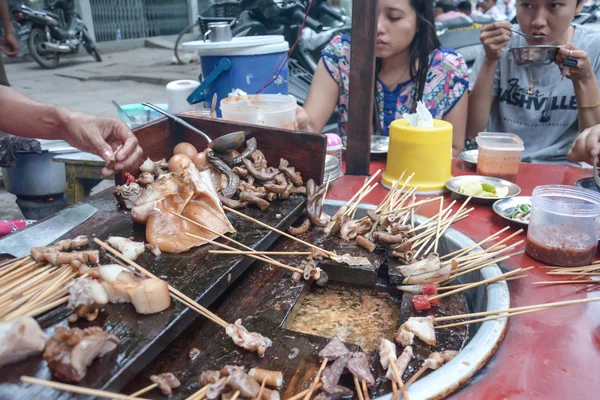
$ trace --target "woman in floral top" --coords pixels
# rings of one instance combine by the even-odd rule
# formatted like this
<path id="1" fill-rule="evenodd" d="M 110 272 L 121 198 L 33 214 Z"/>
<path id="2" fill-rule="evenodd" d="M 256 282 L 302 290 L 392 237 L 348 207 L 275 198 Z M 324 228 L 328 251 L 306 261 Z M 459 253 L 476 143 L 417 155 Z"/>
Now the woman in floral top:
<path id="1" fill-rule="evenodd" d="M 428 0 L 379 0 L 379 9 L 376 50 L 376 124 L 376 134 L 389 135 L 389 125 L 393 120 L 402 118 L 402 114 L 414 112 L 418 100 L 423 101 L 433 117 L 450 122 L 453 126 L 453 145 L 455 154 L 463 150 L 468 103 L 467 91 L 468 85 L 467 68 L 463 58 L 450 49 L 442 48 L 435 33 L 433 2 Z M 298 123 L 301 130 L 321 132 L 338 104 L 339 108 L 339 130 L 343 136 L 347 133 L 349 90 L 350 37 L 346 35 L 335 37 L 323 51 L 304 108 L 298 109 Z"/>

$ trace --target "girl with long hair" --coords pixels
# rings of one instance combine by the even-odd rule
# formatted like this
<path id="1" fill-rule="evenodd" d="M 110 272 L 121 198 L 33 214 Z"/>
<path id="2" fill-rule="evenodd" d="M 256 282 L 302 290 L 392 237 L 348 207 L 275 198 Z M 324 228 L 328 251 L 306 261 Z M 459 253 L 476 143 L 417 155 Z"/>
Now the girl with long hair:
<path id="1" fill-rule="evenodd" d="M 374 134 L 389 135 L 389 124 L 396 119 L 402 118 L 402 114 L 414 112 L 418 101 L 423 101 L 434 118 L 442 119 L 452 123 L 454 132 L 453 145 L 455 155 L 463 149 L 467 117 L 468 99 L 465 94 L 468 88 L 467 68 L 464 59 L 452 50 L 441 47 L 434 26 L 434 3 L 430 0 L 379 0 L 379 8 L 376 49 L 376 72 Z M 343 135 L 347 133 L 349 92 L 350 36 L 336 36 L 323 51 L 304 108 L 298 110 L 298 129 L 320 133 L 338 105 L 339 109 L 338 130 Z"/>

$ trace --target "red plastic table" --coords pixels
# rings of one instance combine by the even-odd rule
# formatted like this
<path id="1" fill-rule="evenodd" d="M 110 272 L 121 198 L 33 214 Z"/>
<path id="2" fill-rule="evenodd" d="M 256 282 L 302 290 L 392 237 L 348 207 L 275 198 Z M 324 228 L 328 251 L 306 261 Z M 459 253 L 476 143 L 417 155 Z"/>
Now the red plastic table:
<path id="1" fill-rule="evenodd" d="M 600 399 L 600 302 L 565 307 L 517 316 L 510 319 L 506 335 L 498 350 L 478 374 L 469 381 L 466 386 L 450 397 L 456 399 Z M 527 278 L 509 282 L 512 307 L 584 298 L 590 296 L 598 296 L 598 286 L 586 285 L 533 286 L 532 281 L 562 280 L 546 275 L 546 269 L 534 268 L 528 272 Z M 580 179 L 591 175 L 591 170 L 559 165 L 521 164 L 517 182 L 522 190 L 522 195 L 530 195 L 536 186 L 546 184 L 564 184 L 573 185 Z M 467 219 L 457 222 L 453 227 L 478 242 L 505 227 L 507 222 L 494 213 L 491 206 L 473 204 L 474 210 Z M 330 185 L 327 199 L 348 200 L 364 183 L 366 177 L 354 176 L 343 176 Z M 518 255 L 501 264 L 508 269 L 541 265 L 526 255 Z M 366 199 L 365 203 L 379 204 L 388 191 L 379 185 Z M 439 202 L 422 206 L 418 214 L 430 217 L 439 211 Z M 455 161 L 453 168 L 453 176 L 475 173 L 464 169 Z M 371 162 L 371 173 L 385 168 L 385 162 Z M 523 232 L 506 245 L 512 244 L 527 237 Z M 503 234 L 502 239 L 515 231 L 512 227 Z M 446 195 L 445 206 L 451 201 Z M 457 202 L 454 211 L 461 205 Z"/>

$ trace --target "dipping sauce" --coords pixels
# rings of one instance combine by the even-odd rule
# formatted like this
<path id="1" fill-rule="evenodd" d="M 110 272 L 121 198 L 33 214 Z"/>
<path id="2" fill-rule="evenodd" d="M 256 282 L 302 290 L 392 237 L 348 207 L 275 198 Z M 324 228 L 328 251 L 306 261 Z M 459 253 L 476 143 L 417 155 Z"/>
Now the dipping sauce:
<path id="1" fill-rule="evenodd" d="M 584 233 L 578 232 L 565 232 L 564 228 L 560 229 L 552 227 L 545 227 L 539 229 L 535 237 L 542 237 L 544 244 L 533 239 L 528 234 L 526 245 L 526 251 L 528 255 L 537 260 L 553 266 L 570 267 L 588 265 L 592 263 L 595 257 L 597 250 L 597 242 Z M 591 242 L 596 244 L 591 246 L 587 245 Z"/>

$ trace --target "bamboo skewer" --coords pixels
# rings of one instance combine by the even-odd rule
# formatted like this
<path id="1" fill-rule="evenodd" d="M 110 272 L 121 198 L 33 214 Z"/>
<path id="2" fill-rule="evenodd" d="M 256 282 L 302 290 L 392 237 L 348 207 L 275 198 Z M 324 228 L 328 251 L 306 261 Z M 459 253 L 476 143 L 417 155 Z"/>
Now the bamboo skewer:
<path id="1" fill-rule="evenodd" d="M 22 256 L 22 257 L 10 259 L 4 261 L 0 263 L 0 270 L 5 267 L 7 267 L 20 261 L 29 256 Z"/>
<path id="2" fill-rule="evenodd" d="M 530 267 L 525 269 L 519 268 L 497 276 L 480 281 L 469 284 L 464 287 L 460 288 L 441 294 L 427 298 L 431 301 L 438 299 L 449 296 L 456 293 L 485 284 L 495 282 L 507 277 L 514 275 L 521 272 L 526 271 L 534 267 Z"/>
<path id="3" fill-rule="evenodd" d="M 101 390 L 94 389 L 73 385 L 39 379 L 27 376 L 21 376 L 21 381 L 27 383 L 49 387 L 58 390 L 74 393 L 104 398 L 124 400 L 136 399 L 137 400 L 148 400 L 150 399 L 145 399 Z"/>
<path id="4" fill-rule="evenodd" d="M 536 285 L 553 285 L 574 284 L 600 284 L 600 280 L 597 280 L 586 279 L 582 280 L 574 280 L 552 281 L 542 281 L 534 282 L 531 284 Z"/>
<path id="5" fill-rule="evenodd" d="M 397 368 L 396 361 L 391 357 L 390 356 L 389 363 L 389 364 L 391 368 L 397 382 L 397 385 L 401 388 L 403 388 L 404 384 L 402 381 L 402 378 Z M 408 394 L 404 391 L 404 399 L 409 400 Z"/>
<path id="6" fill-rule="evenodd" d="M 319 382 L 321 374 L 325 367 L 328 361 L 328 359 L 326 356 L 323 360 L 321 365 L 313 382 L 309 390 L 304 397 L 303 400 L 309 400 L 312 394 L 316 388 L 316 386 Z"/>
<path id="7" fill-rule="evenodd" d="M 355 201 L 357 197 L 359 197 L 361 194 L 370 183 L 380 174 L 381 170 L 382 169 L 378 169 L 368 180 L 366 180 L 362 187 L 353 196 L 345 205 L 348 207 L 351 203 Z"/>
<path id="8" fill-rule="evenodd" d="M 253 252 L 247 252 L 243 255 L 262 261 L 263 261 L 276 266 L 289 270 L 293 272 L 297 272 L 303 274 L 304 272 L 303 270 L 298 268 L 289 266 L 274 260 L 269 260 L 254 254 Z M 218 247 L 224 248 L 234 252 L 238 250 L 230 246 L 205 238 L 199 237 L 201 236 L 194 235 L 188 232 L 185 232 L 186 235 L 200 240 L 204 240 L 208 243 L 214 245 Z"/>
<path id="9" fill-rule="evenodd" d="M 239 398 L 240 392 L 238 389 L 237 392 L 236 390 L 230 399 L 231 400 L 237 400 L 238 396 Z"/>
<path id="10" fill-rule="evenodd" d="M 467 286 L 470 283 L 467 283 L 463 284 L 454 285 L 446 286 L 442 286 L 437 288 L 438 292 L 441 291 L 450 290 Z M 499 280 L 502 281 L 509 281 L 516 280 L 528 277 L 528 275 L 517 275 L 519 276 L 510 277 L 505 279 Z"/>
<path id="11" fill-rule="evenodd" d="M 154 383 L 128 396 L 131 397 L 137 397 L 150 391 L 157 387 L 158 387 L 158 383 Z"/>
<path id="12" fill-rule="evenodd" d="M 279 230 L 253 218 L 246 215 L 237 211 L 226 206 L 223 206 L 224 209 L 235 214 L 258 224 L 259 225 L 264 227 L 291 239 L 298 242 L 308 246 L 326 254 L 330 256 L 336 256 L 335 253 L 325 250 L 319 247 L 297 238 L 284 232 Z"/>
<path id="13" fill-rule="evenodd" d="M 301 256 L 307 256 L 312 254 L 312 252 L 297 252 L 275 251 L 257 251 L 251 250 L 253 251 L 241 250 L 209 250 L 208 253 L 213 254 L 236 255 L 246 255 L 250 254 L 259 255 L 278 255 Z"/>
<path id="14" fill-rule="evenodd" d="M 401 395 L 406 393 L 406 391 L 409 387 L 413 383 L 429 368 L 427 364 L 424 363 L 424 365 L 409 379 L 403 387 L 401 387 L 398 394 Z"/>
<path id="15" fill-rule="evenodd" d="M 173 213 L 172 214 L 193 224 L 214 234 L 226 240 L 243 248 L 251 251 L 255 251 L 254 249 L 223 234 L 221 234 L 197 222 L 179 214 Z M 276 261 L 268 256 L 263 257 L 272 261 Z"/>
<path id="16" fill-rule="evenodd" d="M 36 317 L 67 302 L 70 296 L 66 296 L 62 298 L 52 302 L 38 309 L 31 310 L 24 314 L 26 316 Z"/>
<path id="17" fill-rule="evenodd" d="M 329 185 L 331 180 L 332 173 L 331 171 L 329 175 L 326 183 L 325 190 L 323 195 L 323 199 L 325 199 L 328 191 Z M 260 394 L 258 398 L 260 399 Z"/>
<path id="18" fill-rule="evenodd" d="M 449 328 L 467 325 L 475 323 L 484 322 L 498 319 L 507 318 L 514 316 L 538 311 L 542 311 L 553 307 L 545 307 L 541 306 L 531 310 L 527 310 L 506 314 L 493 316 L 472 320 L 450 324 L 442 325 L 438 326 L 434 326 L 435 329 Z"/>
<path id="19" fill-rule="evenodd" d="M 310 391 L 312 387 L 310 388 L 305 390 L 287 399 L 288 400 L 297 400 L 301 399 Z M 314 390 L 317 390 L 321 388 L 322 387 L 322 383 L 320 382 L 315 386 Z"/>
<path id="20" fill-rule="evenodd" d="M 439 215 L 438 217 L 434 247 L 434 252 L 438 253 L 437 252 L 438 244 L 440 232 L 441 223 L 443 218 L 442 217 L 443 201 L 443 197 L 440 197 Z M 414 254 L 416 258 L 422 249 L 421 247 L 417 253 Z"/>
<path id="21" fill-rule="evenodd" d="M 354 219 L 355 214 L 358 207 L 361 203 L 371 192 L 373 190 L 380 184 L 376 183 L 375 183 L 359 196 L 358 200 L 344 213 L 352 219 Z"/>
<path id="22" fill-rule="evenodd" d="M 449 282 L 457 277 L 483 268 L 493 264 L 505 261 L 510 258 L 517 255 L 523 254 L 525 252 L 522 250 L 517 252 L 503 256 L 499 258 L 487 257 L 474 263 L 468 264 L 471 265 L 467 268 L 461 268 L 457 269 L 453 275 L 443 282 Z"/>
<path id="23" fill-rule="evenodd" d="M 185 400 L 198 400 L 204 397 L 203 395 L 207 392 L 209 388 L 212 384 L 209 383 L 194 393 Z M 227 378 L 225 377 L 221 377 L 215 384 L 226 380 Z"/>
<path id="24" fill-rule="evenodd" d="M 228 323 L 207 309 L 203 307 L 187 296 L 173 287 L 169 283 L 168 287 L 172 297 L 183 303 L 183 304 L 196 311 L 210 320 L 225 328 L 229 325 Z M 135 262 L 129 259 L 119 252 L 99 239 L 94 237 L 94 242 L 100 245 L 103 249 L 108 251 L 115 255 L 147 276 L 156 279 L 160 279 Z"/>
<path id="25" fill-rule="evenodd" d="M 359 383 L 357 378 L 354 376 L 353 378 L 354 382 L 358 397 L 359 400 L 364 400 L 364 395 L 363 397 L 362 389 Z"/>
<path id="26" fill-rule="evenodd" d="M 438 247 L 438 243 L 440 238 L 446 231 L 455 221 L 457 217 L 458 217 L 465 207 L 470 201 L 472 198 L 470 195 L 461 205 L 455 214 L 451 217 L 449 221 L 441 231 L 439 226 L 438 224 L 438 229 L 436 235 L 434 252 L 437 253 Z M 431 250 L 431 244 L 426 251 L 424 252 L 428 254 Z"/>
<path id="27" fill-rule="evenodd" d="M 256 398 L 256 400 L 261 400 L 262 396 L 262 394 L 264 390 L 266 383 L 266 377 L 262 379 L 261 387 L 258 394 Z M 330 175 L 331 177 L 331 174 Z"/>
<path id="28" fill-rule="evenodd" d="M 364 397 L 365 400 L 370 400 L 370 395 L 369 397 L 367 385 L 365 380 L 363 378 L 362 382 L 362 386 Z"/>
<path id="29" fill-rule="evenodd" d="M 18 268 L 22 265 L 30 261 L 22 257 L 22 259 L 16 259 L 19 260 L 12 263 L 4 264 L 1 271 L 0 272 L 0 277 L 1 277 Z"/>
<path id="30" fill-rule="evenodd" d="M 483 244 L 496 239 L 502 233 L 511 228 L 507 225 L 506 227 L 492 235 L 481 241 L 473 245 L 466 248 L 457 250 L 453 252 L 440 257 L 440 259 L 446 259 L 451 257 L 456 258 L 468 253 L 478 247 L 482 246 Z"/>

